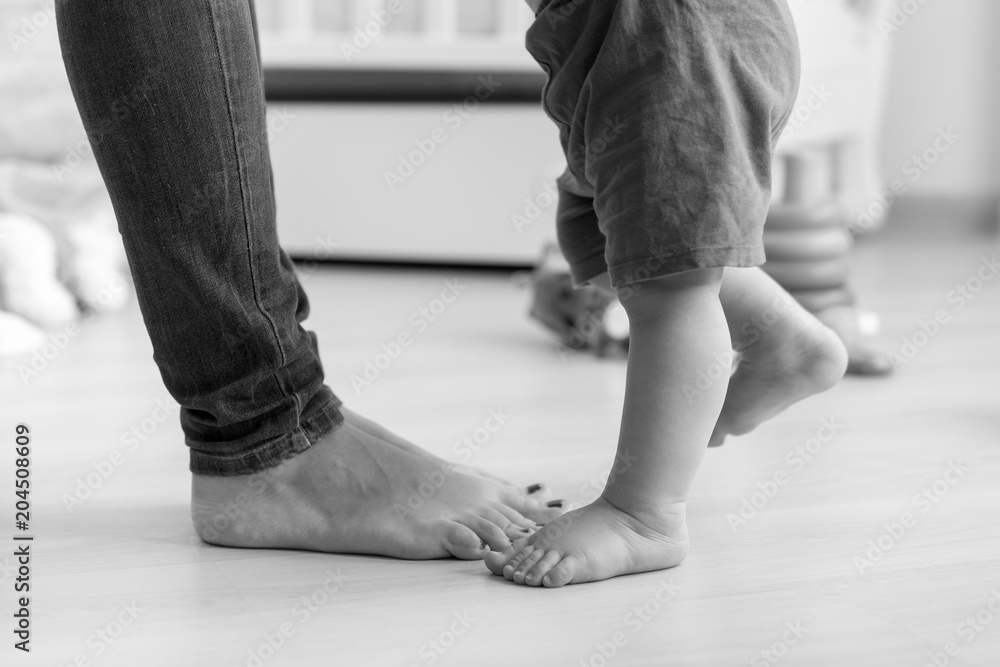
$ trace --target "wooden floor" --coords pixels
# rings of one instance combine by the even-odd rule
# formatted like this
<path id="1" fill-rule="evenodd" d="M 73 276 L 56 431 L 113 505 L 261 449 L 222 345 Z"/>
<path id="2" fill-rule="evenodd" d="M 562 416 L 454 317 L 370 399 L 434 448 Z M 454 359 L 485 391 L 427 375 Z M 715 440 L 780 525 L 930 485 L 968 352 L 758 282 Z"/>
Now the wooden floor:
<path id="1" fill-rule="evenodd" d="M 0 387 L 3 439 L 13 443 L 13 423 L 26 421 L 34 431 L 33 653 L 27 657 L 11 649 L 13 556 L 0 556 L 2 665 L 449 665 L 766 665 L 841 666 L 999 665 L 1000 656 L 1000 277 L 988 283 L 960 311 L 948 291 L 976 276 L 982 256 L 995 257 L 996 240 L 908 239 L 897 232 L 861 245 L 857 254 L 857 279 L 865 305 L 883 315 L 884 342 L 897 348 L 941 308 L 951 319 L 895 377 L 885 380 L 852 379 L 707 456 L 689 505 L 694 552 L 677 569 L 553 591 L 518 587 L 491 576 L 479 562 L 401 562 L 383 558 L 212 548 L 195 540 L 188 516 L 187 458 L 176 416 L 157 424 L 157 401 L 168 402 L 136 309 L 92 321 L 25 387 L 8 361 Z M 304 278 L 315 308 L 308 325 L 318 332 L 330 383 L 348 404 L 445 456 L 456 457 L 452 444 L 481 427 L 493 408 L 510 418 L 469 460 L 524 484 L 543 480 L 577 502 L 593 497 L 611 461 L 623 388 L 623 363 L 559 354 L 543 332 L 525 318 L 526 294 L 501 274 L 346 268 L 313 272 Z M 415 340 L 370 386 L 356 392 L 349 379 L 403 330 Z M 466 289 L 424 332 L 409 318 L 457 277 Z M 96 467 L 111 475 L 70 511 L 65 502 Z M 13 449 L 6 445 L 0 465 L 0 487 L 11 489 Z M 780 471 L 788 478 L 770 499 L 754 494 Z M 743 500 L 763 507 L 734 529 Z M 801 463 L 794 448 L 820 445 L 819 435 L 828 441 Z M 134 427 L 146 438 L 129 447 L 121 439 Z M 4 517 L 11 517 L 12 493 L 3 491 Z M 118 448 L 125 460 L 102 464 Z M 832 440 L 823 420 L 837 424 Z M 907 512 L 911 525 L 894 527 Z"/>

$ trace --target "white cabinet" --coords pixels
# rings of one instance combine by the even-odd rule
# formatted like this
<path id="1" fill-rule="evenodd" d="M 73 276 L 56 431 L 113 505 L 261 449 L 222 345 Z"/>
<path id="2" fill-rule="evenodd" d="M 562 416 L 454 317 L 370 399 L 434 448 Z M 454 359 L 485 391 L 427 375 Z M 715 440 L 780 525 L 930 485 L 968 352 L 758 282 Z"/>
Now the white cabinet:
<path id="1" fill-rule="evenodd" d="M 447 117 L 453 103 L 367 103 L 321 102 L 271 104 L 276 116 L 271 144 L 277 191 L 279 229 L 284 246 L 295 256 L 408 261 L 443 261 L 465 263 L 532 263 L 544 241 L 554 238 L 554 202 L 545 187 L 562 169 L 556 129 L 535 103 L 486 103 L 471 111 L 458 127 Z M 523 48 L 524 32 L 533 17 L 521 0 L 258 0 L 265 67 L 360 74 L 390 70 L 401 72 L 539 73 L 539 69 Z M 780 148 L 783 156 L 820 152 L 820 161 L 833 159 L 839 197 L 846 210 L 862 210 L 880 185 L 875 154 L 887 45 L 875 23 L 886 15 L 889 0 L 790 0 L 803 47 L 803 85 L 796 112 Z M 386 173 L 399 170 L 400 158 L 420 164 L 393 189 L 386 181 Z M 433 136 L 438 128 L 445 133 L 431 155 L 413 154 Z"/>
<path id="2" fill-rule="evenodd" d="M 517 264 L 535 261 L 544 240 L 554 238 L 555 199 L 550 188 L 563 165 L 556 127 L 534 106 L 508 104 L 482 105 L 463 119 L 449 104 L 372 104 L 280 103 L 272 106 L 273 127 L 285 126 L 271 136 L 271 149 L 277 194 L 279 233 L 283 246 L 295 257 Z"/>

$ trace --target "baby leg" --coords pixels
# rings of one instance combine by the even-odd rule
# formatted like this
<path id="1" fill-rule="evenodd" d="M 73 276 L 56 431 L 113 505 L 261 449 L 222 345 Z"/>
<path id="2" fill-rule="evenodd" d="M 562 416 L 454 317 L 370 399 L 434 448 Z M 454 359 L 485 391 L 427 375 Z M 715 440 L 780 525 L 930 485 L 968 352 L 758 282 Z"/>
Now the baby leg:
<path id="1" fill-rule="evenodd" d="M 515 582 L 554 587 L 675 566 L 685 558 L 689 546 L 684 510 L 688 493 L 727 394 L 725 381 L 709 387 L 692 402 L 682 388 L 695 383 L 698 374 L 732 349 L 729 333 L 719 296 L 723 269 L 700 269 L 645 281 L 632 286 L 623 302 L 630 321 L 630 341 L 625 400 L 615 469 L 602 495 L 594 503 L 564 515 L 502 553 L 489 554 L 486 561 L 490 570 Z"/>
<path id="2" fill-rule="evenodd" d="M 729 383 L 729 391 L 710 445 L 721 446 L 727 435 L 745 434 L 800 400 L 830 388 L 839 381 L 845 372 L 847 360 L 846 350 L 837 335 L 808 312 L 760 268 L 726 268 L 719 296 L 727 318 L 734 347 L 740 352 L 739 364 Z"/>

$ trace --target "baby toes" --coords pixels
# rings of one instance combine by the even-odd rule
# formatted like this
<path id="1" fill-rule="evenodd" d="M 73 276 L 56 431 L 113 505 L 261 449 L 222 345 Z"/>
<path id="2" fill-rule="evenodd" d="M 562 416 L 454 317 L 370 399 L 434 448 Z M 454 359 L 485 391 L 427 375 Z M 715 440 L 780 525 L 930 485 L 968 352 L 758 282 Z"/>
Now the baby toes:
<path id="1" fill-rule="evenodd" d="M 548 574 L 550 570 L 560 562 L 562 556 L 556 551 L 547 551 L 544 555 L 527 574 L 525 578 L 525 583 L 530 586 L 541 586 L 544 578 Z"/>
<path id="2" fill-rule="evenodd" d="M 526 545 L 523 549 L 507 562 L 503 569 L 503 575 L 507 580 L 512 580 L 514 572 L 519 568 L 525 559 L 534 549 L 534 547 L 530 545 Z"/>
<path id="3" fill-rule="evenodd" d="M 570 555 L 565 557 L 557 564 L 543 577 L 542 582 L 545 587 L 560 587 L 572 582 L 579 569 L 580 563 L 576 557 Z"/>
<path id="4" fill-rule="evenodd" d="M 515 568 L 510 578 L 514 583 L 521 584 L 525 584 L 525 579 L 528 573 L 542 558 L 546 553 L 544 549 L 536 548 L 526 555 L 519 565 Z"/>
<path id="5" fill-rule="evenodd" d="M 495 574 L 499 576 L 504 576 L 504 571 L 507 565 L 515 558 L 521 555 L 522 551 L 528 546 L 528 536 L 517 540 L 512 541 L 510 545 L 501 552 L 488 554 L 486 558 L 487 567 Z"/>

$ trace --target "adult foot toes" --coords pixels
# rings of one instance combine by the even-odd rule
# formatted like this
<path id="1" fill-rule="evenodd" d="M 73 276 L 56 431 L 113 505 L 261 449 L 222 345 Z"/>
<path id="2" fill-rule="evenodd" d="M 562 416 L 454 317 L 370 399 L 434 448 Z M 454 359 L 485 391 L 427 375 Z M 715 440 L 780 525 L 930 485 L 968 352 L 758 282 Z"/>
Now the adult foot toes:
<path id="1" fill-rule="evenodd" d="M 487 529 L 501 532 L 508 538 L 506 543 L 502 544 L 500 548 L 494 548 L 494 552 L 505 548 L 512 542 L 530 535 L 538 526 L 532 521 L 527 519 L 509 507 L 499 505 L 494 508 L 485 508 L 478 513 L 482 521 L 490 525 Z M 489 546 L 494 547 L 492 541 Z"/>
<path id="2" fill-rule="evenodd" d="M 544 524 L 564 514 L 572 508 L 570 504 L 562 499 L 556 500 L 549 500 L 545 497 L 535 494 L 529 496 L 522 493 L 518 490 L 512 488 L 507 490 L 502 497 L 506 504 L 524 516 L 540 524 Z"/>
<path id="3" fill-rule="evenodd" d="M 490 539 L 481 537 L 476 530 L 459 523 L 451 523 L 442 529 L 440 540 L 445 546 L 450 554 L 457 558 L 467 560 L 476 560 L 483 559 L 490 549 Z M 493 540 L 499 545 L 507 541 L 500 532 L 500 539 Z"/>

